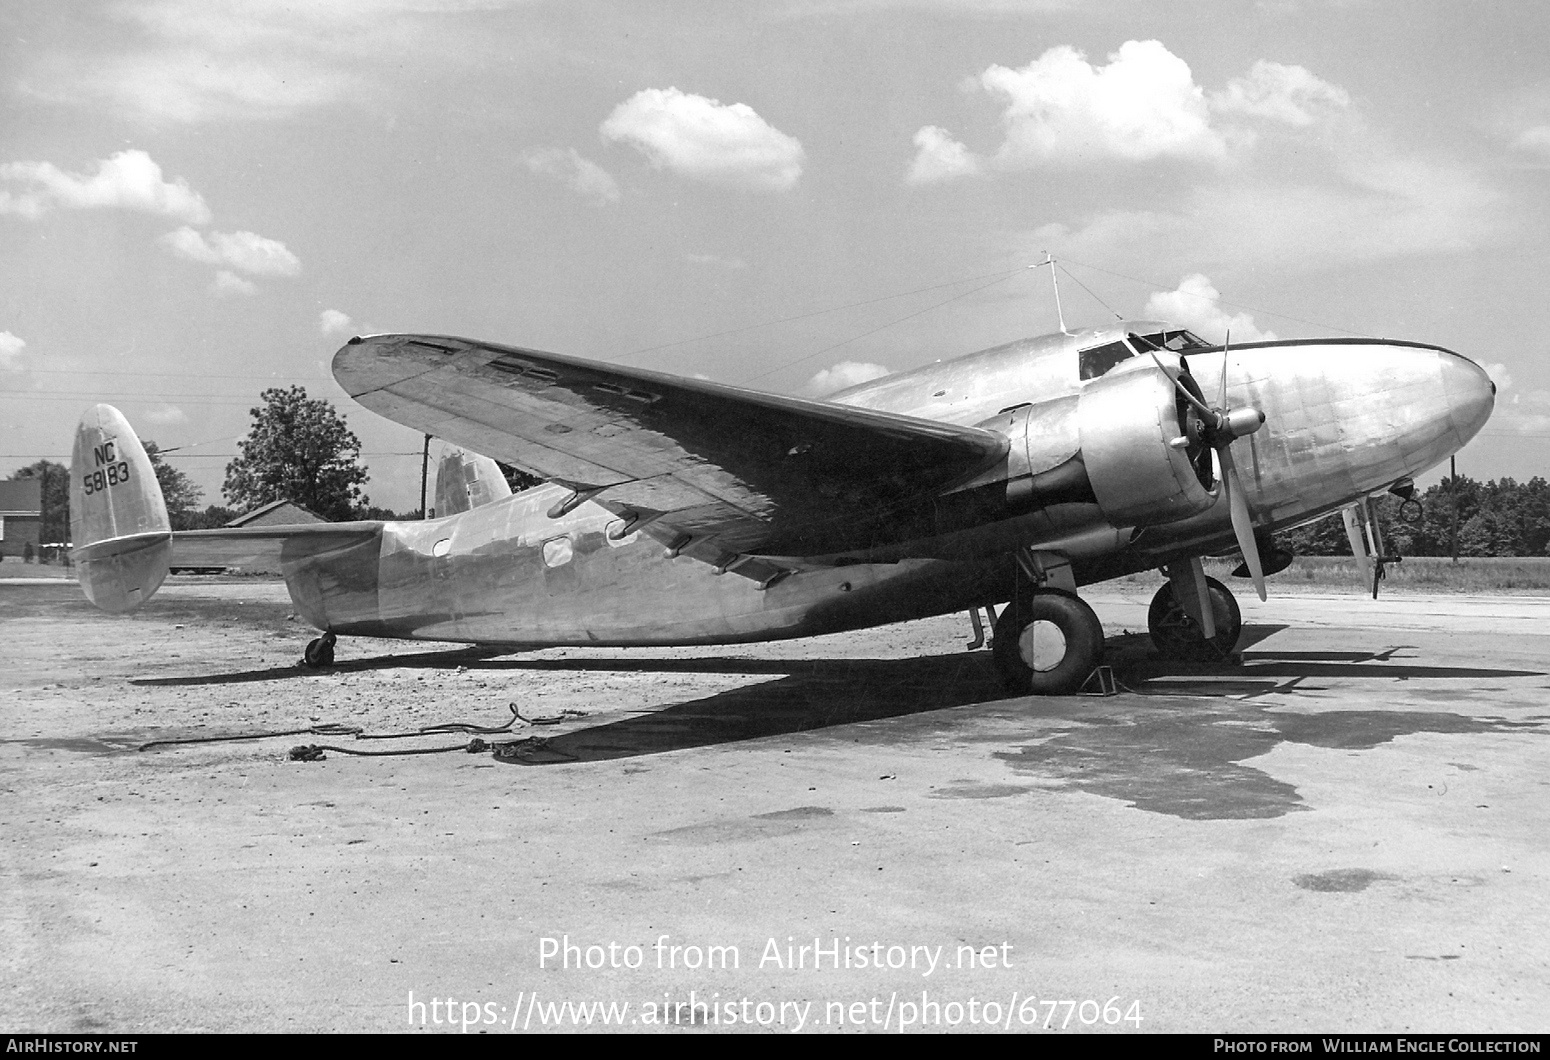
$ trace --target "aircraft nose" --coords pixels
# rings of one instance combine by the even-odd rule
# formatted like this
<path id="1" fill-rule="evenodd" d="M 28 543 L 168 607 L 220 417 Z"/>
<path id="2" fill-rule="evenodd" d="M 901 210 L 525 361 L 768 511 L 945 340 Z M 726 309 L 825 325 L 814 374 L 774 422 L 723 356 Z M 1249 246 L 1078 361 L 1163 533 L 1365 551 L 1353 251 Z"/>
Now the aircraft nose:
<path id="1" fill-rule="evenodd" d="M 1441 377 L 1451 425 L 1458 434 L 1460 447 L 1474 437 L 1484 425 L 1493 411 L 1496 386 L 1481 367 L 1465 357 L 1450 351 L 1444 351 L 1439 354 Z"/>

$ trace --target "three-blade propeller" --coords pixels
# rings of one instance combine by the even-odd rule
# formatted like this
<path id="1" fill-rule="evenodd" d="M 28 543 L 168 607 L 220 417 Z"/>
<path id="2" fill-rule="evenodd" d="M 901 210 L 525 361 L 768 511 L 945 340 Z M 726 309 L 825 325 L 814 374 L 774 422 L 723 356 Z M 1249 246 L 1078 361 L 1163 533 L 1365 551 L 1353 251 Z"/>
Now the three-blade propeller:
<path id="1" fill-rule="evenodd" d="M 1217 453 L 1234 533 L 1257 594 L 1262 601 L 1266 599 L 1263 570 L 1244 491 L 1231 451 L 1231 443 L 1258 430 L 1266 422 L 1263 412 L 1250 406 L 1229 409 L 1227 402 L 1227 375 L 1230 331 L 1224 346 L 1219 398 L 1216 408 L 1209 407 L 1181 383 L 1179 373 L 1170 372 L 1151 343 L 1145 343 L 1154 362 L 1176 389 L 1198 414 L 1200 439 Z"/>

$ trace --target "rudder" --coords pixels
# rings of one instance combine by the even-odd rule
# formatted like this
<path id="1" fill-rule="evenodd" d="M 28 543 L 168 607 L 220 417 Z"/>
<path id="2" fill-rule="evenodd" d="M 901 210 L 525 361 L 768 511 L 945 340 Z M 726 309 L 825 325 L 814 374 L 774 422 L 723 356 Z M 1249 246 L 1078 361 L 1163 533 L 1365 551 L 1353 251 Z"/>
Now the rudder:
<path id="1" fill-rule="evenodd" d="M 494 459 L 449 446 L 438 465 L 435 498 L 435 515 L 440 518 L 456 514 L 509 497 L 512 491 Z"/>
<path id="2" fill-rule="evenodd" d="M 171 552 L 171 529 L 163 495 L 148 455 L 126 419 L 115 407 L 101 403 L 84 414 L 75 437 L 72 457 L 70 495 L 72 557 L 82 589 L 94 605 L 113 614 L 131 612 L 155 593 L 167 575 Z"/>

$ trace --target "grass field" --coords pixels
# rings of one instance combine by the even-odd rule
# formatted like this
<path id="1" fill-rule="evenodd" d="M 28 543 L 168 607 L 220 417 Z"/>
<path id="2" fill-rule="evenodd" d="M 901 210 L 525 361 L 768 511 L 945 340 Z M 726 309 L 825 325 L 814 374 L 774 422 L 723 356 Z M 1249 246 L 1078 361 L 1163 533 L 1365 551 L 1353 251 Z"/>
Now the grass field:
<path id="1" fill-rule="evenodd" d="M 1512 592 L 1535 594 L 1550 594 L 1550 557 L 1462 558 L 1455 564 L 1447 557 L 1411 557 L 1389 567 L 1379 592 L 1469 593 Z M 1371 584 L 1365 584 L 1355 561 L 1349 557 L 1298 557 L 1288 569 L 1267 579 L 1267 584 L 1278 591 L 1305 589 L 1327 592 L 1371 593 Z M 1228 576 L 1238 561 L 1205 559 L 1206 572 L 1231 586 L 1240 585 L 1252 592 L 1246 579 L 1233 579 Z"/>

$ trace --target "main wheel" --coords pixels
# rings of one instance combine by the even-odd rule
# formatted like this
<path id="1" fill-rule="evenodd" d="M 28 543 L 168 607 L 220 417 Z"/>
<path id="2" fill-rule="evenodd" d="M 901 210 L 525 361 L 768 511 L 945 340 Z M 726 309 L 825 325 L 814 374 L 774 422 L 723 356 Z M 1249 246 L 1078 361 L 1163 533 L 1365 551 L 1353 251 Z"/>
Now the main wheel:
<path id="1" fill-rule="evenodd" d="M 1205 639 L 1202 628 L 1182 609 L 1175 597 L 1172 580 L 1166 582 L 1153 598 L 1148 613 L 1148 629 L 1154 644 L 1161 653 L 1168 657 L 1190 661 L 1218 661 L 1231 655 L 1243 630 L 1241 612 L 1231 591 L 1218 580 L 1207 577 L 1206 584 L 1217 634 L 1209 641 Z"/>
<path id="2" fill-rule="evenodd" d="M 323 669 L 332 666 L 334 661 L 334 647 L 336 639 L 332 632 L 309 642 L 304 651 L 303 662 L 308 668 L 317 669 Z"/>
<path id="3" fill-rule="evenodd" d="M 1003 611 L 995 624 L 992 654 L 1006 689 L 1017 694 L 1060 695 L 1074 693 L 1083 685 L 1101 660 L 1104 644 L 1102 626 L 1093 610 L 1075 595 L 1057 590 L 1022 591 Z"/>

